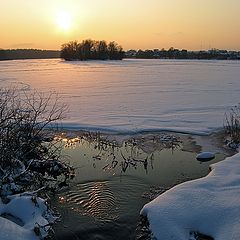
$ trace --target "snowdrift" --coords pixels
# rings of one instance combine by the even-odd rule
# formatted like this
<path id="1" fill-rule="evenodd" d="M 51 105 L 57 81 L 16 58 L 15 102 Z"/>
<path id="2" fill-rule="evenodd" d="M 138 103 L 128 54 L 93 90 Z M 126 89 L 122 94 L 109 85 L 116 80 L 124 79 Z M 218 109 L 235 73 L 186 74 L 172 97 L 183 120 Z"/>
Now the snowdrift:
<path id="1" fill-rule="evenodd" d="M 236 240 L 240 239 L 240 153 L 239 153 L 221 162 L 211 165 L 212 171 L 206 177 L 178 185 L 164 193 L 143 207 L 140 213 L 148 218 L 150 230 L 155 238 L 159 240 L 189 240 L 195 239 L 191 233 L 198 232 L 212 237 L 216 240 Z"/>

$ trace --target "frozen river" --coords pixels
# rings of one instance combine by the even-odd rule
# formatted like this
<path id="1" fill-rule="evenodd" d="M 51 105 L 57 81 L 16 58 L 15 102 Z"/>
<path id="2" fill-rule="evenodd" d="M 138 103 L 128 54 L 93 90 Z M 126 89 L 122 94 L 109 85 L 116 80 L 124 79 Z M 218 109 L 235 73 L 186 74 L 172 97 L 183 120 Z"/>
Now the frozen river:
<path id="1" fill-rule="evenodd" d="M 240 62 L 234 61 L 198 61 L 176 60 L 139 60 L 105 61 L 65 62 L 58 59 L 49 59 L 45 60 L 30 60 L 4 61 L 0 62 L 0 86 L 4 87 L 17 85 L 26 90 L 35 89 L 45 92 L 56 91 L 62 96 L 63 101 L 69 105 L 69 111 L 63 125 L 69 127 L 96 130 L 105 130 L 126 132 L 164 130 L 170 130 L 182 132 L 190 132 L 202 134 L 211 132 L 223 126 L 224 114 L 233 106 L 240 102 L 239 94 L 240 90 Z"/>

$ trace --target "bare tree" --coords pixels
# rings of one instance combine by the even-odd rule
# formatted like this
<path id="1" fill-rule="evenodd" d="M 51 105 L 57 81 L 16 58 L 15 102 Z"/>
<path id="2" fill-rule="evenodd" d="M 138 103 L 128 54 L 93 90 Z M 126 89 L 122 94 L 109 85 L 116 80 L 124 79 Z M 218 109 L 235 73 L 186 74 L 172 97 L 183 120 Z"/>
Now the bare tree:
<path id="1" fill-rule="evenodd" d="M 71 41 L 67 43 L 66 43 L 61 46 L 61 52 L 60 57 L 65 59 L 66 60 L 71 60 L 75 59 L 74 60 L 78 59 L 78 58 L 81 53 L 81 48 L 80 50 L 79 45 L 77 41 Z"/>

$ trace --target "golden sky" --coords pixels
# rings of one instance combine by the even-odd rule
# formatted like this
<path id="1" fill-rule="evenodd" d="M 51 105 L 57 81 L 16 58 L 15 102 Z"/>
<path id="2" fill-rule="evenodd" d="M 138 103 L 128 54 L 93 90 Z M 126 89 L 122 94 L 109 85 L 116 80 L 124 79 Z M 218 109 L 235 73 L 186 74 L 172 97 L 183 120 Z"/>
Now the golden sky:
<path id="1" fill-rule="evenodd" d="M 59 49 L 62 43 L 72 40 L 80 40 L 90 38 L 98 40 L 103 39 L 108 40 L 115 40 L 126 49 L 168 48 L 170 47 L 190 49 L 205 49 L 214 48 L 240 50 L 240 18 L 239 14 L 240 4 L 240 0 L 0 0 L 0 27 L 1 31 L 0 40 L 0 48 L 26 48 Z"/>

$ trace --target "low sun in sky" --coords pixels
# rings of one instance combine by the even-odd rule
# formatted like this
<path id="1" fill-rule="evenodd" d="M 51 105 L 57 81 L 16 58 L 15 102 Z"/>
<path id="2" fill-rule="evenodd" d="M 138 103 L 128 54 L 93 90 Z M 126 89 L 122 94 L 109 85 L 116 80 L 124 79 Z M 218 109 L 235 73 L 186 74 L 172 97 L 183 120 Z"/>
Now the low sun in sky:
<path id="1" fill-rule="evenodd" d="M 122 45 L 124 49 L 140 49 L 163 48 L 168 49 L 171 47 L 182 49 L 195 50 L 213 48 L 235 50 L 239 50 L 240 46 L 240 31 L 236 31 L 240 28 L 239 14 L 240 4 L 240 0 L 201 0 L 172 0 L 168 1 L 160 0 L 93 0 L 89 1 L 77 0 L 45 0 L 37 1 L 15 0 L 0 0 L 0 27 L 1 31 L 0 44 L 0 48 L 26 48 L 59 49 L 62 43 L 73 40 L 80 40 L 89 38 L 109 41 L 113 40 Z"/>
<path id="2" fill-rule="evenodd" d="M 72 27 L 73 23 L 72 15 L 69 12 L 65 11 L 59 11 L 56 16 L 56 23 L 59 29 L 66 32 L 70 31 Z"/>

